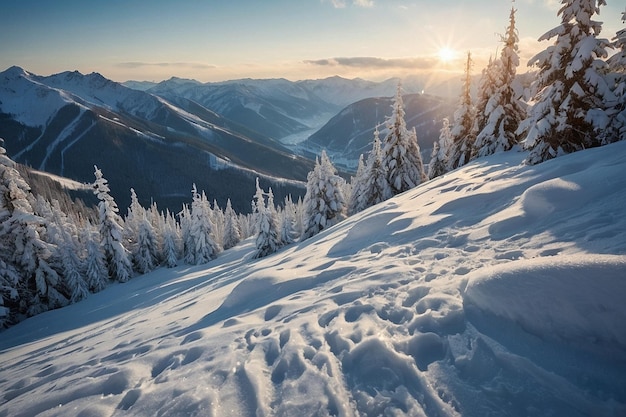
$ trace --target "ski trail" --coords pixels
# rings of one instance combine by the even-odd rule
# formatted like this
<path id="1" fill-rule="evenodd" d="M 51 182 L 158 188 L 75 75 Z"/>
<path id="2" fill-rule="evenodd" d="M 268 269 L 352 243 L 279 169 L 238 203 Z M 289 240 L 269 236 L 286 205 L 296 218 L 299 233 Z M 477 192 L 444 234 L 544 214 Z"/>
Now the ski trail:
<path id="1" fill-rule="evenodd" d="M 69 143 L 61 150 L 60 154 L 61 158 L 61 162 L 60 175 L 64 177 L 64 162 L 65 152 L 68 150 L 75 144 L 80 140 L 95 126 L 96 122 L 94 121 L 87 129 L 76 138 Z"/>
<path id="2" fill-rule="evenodd" d="M 47 146 L 46 151 L 46 155 L 40 165 L 38 169 L 44 171 L 46 170 L 46 164 L 48 160 L 55 148 L 59 146 L 73 131 L 80 121 L 81 118 L 85 111 L 81 108 L 79 114 L 66 126 L 52 143 Z"/>

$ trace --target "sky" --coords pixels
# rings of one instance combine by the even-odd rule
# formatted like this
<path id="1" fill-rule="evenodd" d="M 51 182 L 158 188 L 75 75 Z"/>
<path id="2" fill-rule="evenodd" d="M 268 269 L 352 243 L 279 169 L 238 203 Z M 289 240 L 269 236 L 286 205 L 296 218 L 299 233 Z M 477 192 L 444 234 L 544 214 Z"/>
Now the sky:
<path id="1" fill-rule="evenodd" d="M 414 74 L 462 72 L 466 52 L 471 50 L 477 74 L 485 66 L 489 56 L 497 54 L 501 34 L 505 33 L 512 3 L 517 10 L 516 18 L 520 39 L 521 72 L 525 72 L 528 59 L 549 44 L 536 39 L 560 23 L 557 13 L 560 2 L 556 0 L 451 0 L 428 1 L 424 0 L 193 0 L 167 1 L 111 0 L 100 2 L 72 0 L 47 1 L 23 0 L 4 3 L 0 15 L 0 71 L 15 65 L 42 76 L 75 69 L 83 73 L 99 72 L 106 77 L 120 82 L 131 80 L 160 81 L 174 76 L 208 82 L 245 78 L 286 78 L 291 80 L 314 79 L 336 75 L 374 80 Z M 620 19 L 624 7 L 621 1 L 609 0 L 597 19 L 604 22 L 602 36 L 610 38 L 624 26 Z"/>

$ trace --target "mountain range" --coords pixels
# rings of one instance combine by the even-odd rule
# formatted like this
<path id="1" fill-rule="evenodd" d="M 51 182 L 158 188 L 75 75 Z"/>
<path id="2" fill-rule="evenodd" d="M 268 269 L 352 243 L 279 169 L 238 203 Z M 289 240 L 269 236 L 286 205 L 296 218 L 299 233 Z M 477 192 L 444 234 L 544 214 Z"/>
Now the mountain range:
<path id="1" fill-rule="evenodd" d="M 107 79 L 98 73 L 84 74 L 69 71 L 49 76 L 38 76 L 18 67 L 11 67 L 0 74 L 0 135 L 11 158 L 36 169 L 82 182 L 92 182 L 95 164 L 102 170 L 120 207 L 126 207 L 130 200 L 130 187 L 134 188 L 141 202 L 146 205 L 155 200 L 161 206 L 176 210 L 189 201 L 191 187 L 194 183 L 222 206 L 229 197 L 238 212 L 248 212 L 254 189 L 254 178 L 258 176 L 264 188 L 272 187 L 278 201 L 288 194 L 303 195 L 307 173 L 312 169 L 315 156 L 324 148 L 337 164 L 348 172 L 354 169 L 360 153 L 367 153 L 374 126 L 384 121 L 391 111 L 391 99 L 400 80 L 392 79 L 382 82 L 373 82 L 359 79 L 349 80 L 338 77 L 294 82 L 283 79 L 256 80 L 250 79 L 212 83 L 176 78 L 157 83 L 131 81 L 121 84 Z M 447 100 L 421 93 L 423 82 L 403 80 L 408 125 L 417 127 L 422 149 L 429 149 L 438 132 L 441 118 L 452 114 Z"/>

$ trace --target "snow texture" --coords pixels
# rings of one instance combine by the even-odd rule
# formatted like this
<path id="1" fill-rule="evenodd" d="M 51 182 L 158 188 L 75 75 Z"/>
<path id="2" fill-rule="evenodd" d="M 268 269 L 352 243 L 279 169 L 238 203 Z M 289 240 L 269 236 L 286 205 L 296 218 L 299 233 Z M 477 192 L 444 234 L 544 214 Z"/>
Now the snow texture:
<path id="1" fill-rule="evenodd" d="M 222 253 L 207 265 L 162 268 L 124 283 L 116 283 L 78 303 L 29 318 L 0 334 L 0 416 L 436 416 L 626 416 L 626 247 L 626 159 L 626 141 L 567 155 L 535 166 L 521 165 L 527 153 L 505 152 L 482 158 L 357 214 L 304 241 L 286 247 L 263 259 L 251 259 L 256 249 L 253 237 Z"/>

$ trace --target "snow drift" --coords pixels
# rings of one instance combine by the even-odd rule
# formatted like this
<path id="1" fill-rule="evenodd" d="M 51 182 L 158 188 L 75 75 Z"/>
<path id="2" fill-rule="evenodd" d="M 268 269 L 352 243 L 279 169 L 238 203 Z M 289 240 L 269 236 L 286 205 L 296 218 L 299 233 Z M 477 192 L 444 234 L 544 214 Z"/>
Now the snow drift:
<path id="1" fill-rule="evenodd" d="M 626 308 L 622 300 L 626 291 L 626 159 L 626 142 L 564 156 L 533 167 L 520 165 L 526 154 L 510 152 L 485 158 L 364 211 L 306 241 L 287 247 L 267 258 L 252 260 L 253 243 L 250 239 L 203 266 L 161 269 L 110 288 L 74 305 L 28 319 L 0 334 L 0 416 L 109 416 L 114 415 L 159 416 L 402 416 L 613 416 L 626 415 Z"/>

